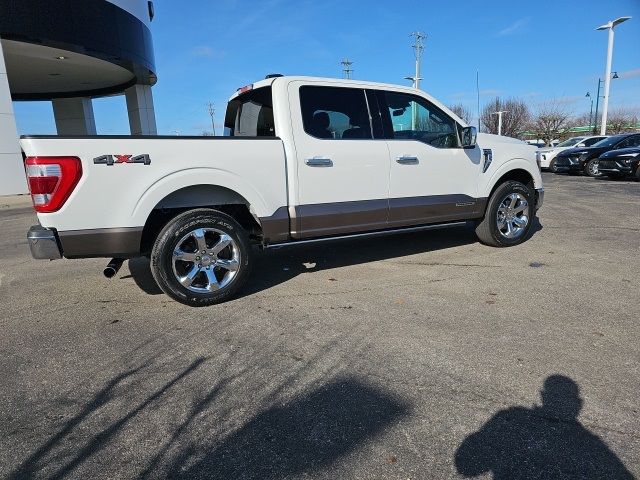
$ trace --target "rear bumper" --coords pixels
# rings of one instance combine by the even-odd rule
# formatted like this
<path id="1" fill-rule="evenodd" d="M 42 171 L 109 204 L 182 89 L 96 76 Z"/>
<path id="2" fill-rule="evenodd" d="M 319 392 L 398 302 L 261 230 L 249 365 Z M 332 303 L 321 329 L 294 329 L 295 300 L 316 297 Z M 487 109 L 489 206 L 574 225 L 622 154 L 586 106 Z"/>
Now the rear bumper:
<path id="1" fill-rule="evenodd" d="M 33 258 L 38 259 L 58 259 L 62 258 L 62 252 L 57 234 L 54 230 L 43 227 L 39 225 L 33 225 L 29 230 L 27 234 L 27 238 Z"/>
<path id="2" fill-rule="evenodd" d="M 33 258 L 40 259 L 77 258 L 105 257 L 130 258 L 139 256 L 143 227 L 133 227 L 102 229 L 64 231 L 58 232 L 57 230 L 35 225 L 30 228 L 27 234 L 27 238 Z"/>

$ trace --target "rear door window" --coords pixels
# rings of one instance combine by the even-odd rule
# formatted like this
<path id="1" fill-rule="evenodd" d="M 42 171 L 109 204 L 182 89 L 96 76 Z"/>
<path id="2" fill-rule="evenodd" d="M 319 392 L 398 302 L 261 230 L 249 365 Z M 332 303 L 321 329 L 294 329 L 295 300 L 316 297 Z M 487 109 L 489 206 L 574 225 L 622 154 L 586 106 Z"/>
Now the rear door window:
<path id="1" fill-rule="evenodd" d="M 372 139 L 371 122 L 364 90 L 356 88 L 351 88 L 316 86 L 301 86 L 300 91 L 301 109 L 304 129 L 307 134 L 320 139 L 346 140 L 353 139 Z"/>

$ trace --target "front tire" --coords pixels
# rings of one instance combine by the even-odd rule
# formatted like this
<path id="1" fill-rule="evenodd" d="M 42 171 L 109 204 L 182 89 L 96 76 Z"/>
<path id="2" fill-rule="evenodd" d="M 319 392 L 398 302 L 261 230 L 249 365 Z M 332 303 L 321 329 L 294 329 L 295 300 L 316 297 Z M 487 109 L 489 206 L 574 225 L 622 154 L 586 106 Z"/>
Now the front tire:
<path id="1" fill-rule="evenodd" d="M 535 212 L 534 208 L 535 198 L 533 190 L 527 186 L 517 181 L 507 181 L 496 189 L 489 200 L 484 218 L 477 226 L 475 231 L 479 241 L 489 246 L 504 247 L 516 245 L 524 241 L 531 229 Z"/>
<path id="2" fill-rule="evenodd" d="M 196 307 L 213 305 L 230 299 L 246 282 L 251 264 L 251 247 L 247 233 L 232 217 L 219 211 L 208 209 L 194 209 L 178 215 L 167 224 L 158 235 L 153 247 L 151 257 L 151 268 L 153 276 L 159 286 L 168 296 L 181 303 Z"/>
<path id="3" fill-rule="evenodd" d="M 558 173 L 556 167 L 556 158 L 552 159 L 549 165 L 549 170 L 553 173 Z"/>
<path id="4" fill-rule="evenodd" d="M 591 177 L 599 177 L 602 175 L 599 171 L 599 159 L 595 158 L 586 162 L 584 169 L 585 174 Z"/>

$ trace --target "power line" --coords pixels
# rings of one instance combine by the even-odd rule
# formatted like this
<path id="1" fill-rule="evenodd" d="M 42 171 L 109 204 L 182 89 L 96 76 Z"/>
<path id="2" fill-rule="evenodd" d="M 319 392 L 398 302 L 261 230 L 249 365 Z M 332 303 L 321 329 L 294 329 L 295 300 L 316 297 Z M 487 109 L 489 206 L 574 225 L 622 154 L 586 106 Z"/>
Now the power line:
<path id="1" fill-rule="evenodd" d="M 347 57 L 340 62 L 343 67 L 343 78 L 350 79 L 352 74 L 354 70 L 350 68 L 351 66 L 354 62 L 350 60 Z"/>
<path id="2" fill-rule="evenodd" d="M 409 36 L 414 38 L 414 42 L 412 46 L 414 51 L 415 61 L 415 72 L 414 76 L 405 77 L 405 79 L 411 80 L 413 88 L 419 89 L 420 84 L 420 80 L 423 80 L 420 76 L 421 60 L 424 49 L 424 42 L 427 37 L 427 35 L 419 31 L 414 31 Z"/>

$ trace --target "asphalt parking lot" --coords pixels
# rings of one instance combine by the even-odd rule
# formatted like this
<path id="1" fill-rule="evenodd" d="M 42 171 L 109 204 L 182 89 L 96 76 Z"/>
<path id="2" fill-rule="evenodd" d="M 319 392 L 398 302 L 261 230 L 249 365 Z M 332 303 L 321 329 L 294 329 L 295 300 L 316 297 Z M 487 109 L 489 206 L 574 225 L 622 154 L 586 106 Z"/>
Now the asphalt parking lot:
<path id="1" fill-rule="evenodd" d="M 204 309 L 191 309 L 169 300 L 152 282 L 144 260 L 130 261 L 112 281 L 101 276 L 106 259 L 46 262 L 31 259 L 25 239 L 26 229 L 37 221 L 31 209 L 15 205 L 0 209 L 0 478 L 209 478 L 213 479 L 372 478 L 632 478 L 640 475 L 640 294 L 640 182 L 544 175 L 546 195 L 537 230 L 526 243 L 506 250 L 479 245 L 469 227 L 276 250 L 260 256 L 249 291 L 231 302 Z"/>

